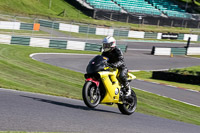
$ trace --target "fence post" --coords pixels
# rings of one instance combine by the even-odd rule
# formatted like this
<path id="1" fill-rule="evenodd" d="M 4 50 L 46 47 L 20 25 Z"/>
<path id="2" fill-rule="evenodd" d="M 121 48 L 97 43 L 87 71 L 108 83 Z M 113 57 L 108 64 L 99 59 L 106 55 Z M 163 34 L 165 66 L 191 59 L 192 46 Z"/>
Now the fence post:
<path id="1" fill-rule="evenodd" d="M 127 15 L 127 18 L 126 23 L 130 22 L 129 21 L 129 15 Z"/>
<path id="2" fill-rule="evenodd" d="M 172 19 L 171 23 L 171 27 L 173 27 L 174 21 Z"/>
<path id="3" fill-rule="evenodd" d="M 186 20 L 185 27 L 186 29 L 187 27 L 187 22 Z"/>
<path id="4" fill-rule="evenodd" d="M 160 20 L 158 20 L 157 26 L 158 28 L 160 24 Z"/>
<path id="5" fill-rule="evenodd" d="M 113 13 L 111 13 L 110 16 L 110 22 L 112 19 Z"/>
<path id="6" fill-rule="evenodd" d="M 96 10 L 94 10 L 93 16 L 94 20 L 96 16 Z"/>
<path id="7" fill-rule="evenodd" d="M 145 19 L 143 17 L 142 24 L 143 26 L 144 24 Z"/>

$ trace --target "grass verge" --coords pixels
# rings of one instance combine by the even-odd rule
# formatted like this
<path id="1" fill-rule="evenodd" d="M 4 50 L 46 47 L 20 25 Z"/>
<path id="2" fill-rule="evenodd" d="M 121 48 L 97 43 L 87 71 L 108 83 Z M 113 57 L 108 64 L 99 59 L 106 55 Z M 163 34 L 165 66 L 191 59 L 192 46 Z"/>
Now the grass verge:
<path id="1" fill-rule="evenodd" d="M 81 93 L 84 82 L 84 78 L 82 73 L 75 72 L 70 70 L 54 66 L 33 60 L 29 56 L 30 54 L 35 53 L 52 53 L 82 53 L 99 54 L 99 52 L 95 52 L 77 51 L 57 49 L 39 48 L 25 46 L 15 45 L 8 45 L 0 44 L 0 88 L 6 88 L 24 91 L 40 93 L 61 96 L 78 99 L 82 99 Z M 200 108 L 192 106 L 153 94 L 149 93 L 139 90 L 135 90 L 138 98 L 138 103 L 137 112 L 161 117 L 194 124 L 200 125 L 200 115 L 199 117 Z"/>
<path id="2" fill-rule="evenodd" d="M 139 79 L 151 82 L 155 82 L 163 84 L 170 85 L 186 89 L 190 89 L 198 91 L 200 91 L 200 86 L 198 85 L 187 84 L 174 82 L 162 80 L 158 80 L 150 78 L 152 77 L 152 72 L 142 71 L 138 71 L 140 72 L 136 72 L 132 73 L 138 78 L 136 79 Z M 187 68 L 190 69 L 192 68 Z"/>

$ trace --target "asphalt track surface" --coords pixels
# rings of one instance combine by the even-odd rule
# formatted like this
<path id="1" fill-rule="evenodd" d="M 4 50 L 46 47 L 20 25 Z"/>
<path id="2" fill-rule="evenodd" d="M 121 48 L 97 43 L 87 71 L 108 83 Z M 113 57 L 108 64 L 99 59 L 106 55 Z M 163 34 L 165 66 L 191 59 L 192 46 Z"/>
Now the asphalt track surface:
<path id="1" fill-rule="evenodd" d="M 137 112 L 129 116 L 123 115 L 119 112 L 117 108 L 110 107 L 101 105 L 94 109 L 90 109 L 86 107 L 82 101 L 52 96 L 23 92 L 8 90 L 0 89 L 0 131 L 31 131 L 54 132 L 67 132 L 100 133 L 110 133 L 114 132 L 119 133 L 199 133 L 200 129 L 200 126 L 185 123 L 142 114 Z"/>
<path id="2" fill-rule="evenodd" d="M 142 114 L 137 112 L 130 116 L 122 115 L 117 108 L 100 105 L 95 109 L 90 109 L 86 107 L 82 101 L 59 97 L 31 93 L 0 89 L 0 131 L 40 131 L 47 132 L 45 131 L 56 132 L 77 132 L 96 133 L 100 132 L 135 133 L 199 133 L 200 129 L 200 126 L 180 122 Z M 200 60 L 190 58 L 180 57 L 171 58 L 169 57 L 157 57 L 149 55 L 149 48 L 135 48 L 130 48 L 130 52 L 128 51 L 125 57 L 129 69 L 138 70 L 142 69 L 143 70 L 165 69 L 177 67 L 182 67 L 196 65 L 200 65 Z M 39 54 L 37 55 L 33 55 L 33 58 L 46 63 L 70 69 L 81 72 L 85 72 L 85 67 L 92 56 L 90 55 L 83 56 L 60 54 Z M 163 93 L 179 100 L 179 96 L 183 95 L 182 100 L 187 99 L 187 102 L 193 104 L 198 105 L 200 104 L 195 102 L 199 101 L 199 93 L 180 89 L 172 87 L 164 88 L 168 86 L 158 85 L 137 80 L 133 82 L 133 86 L 142 89 L 150 91 L 152 85 L 152 92 Z M 164 60 L 163 65 L 154 64 L 161 61 Z M 171 61 L 176 63 L 173 65 L 169 62 Z M 139 64 L 144 62 L 144 66 Z M 162 90 L 161 86 L 164 87 Z M 140 59 L 145 59 L 145 61 Z"/>

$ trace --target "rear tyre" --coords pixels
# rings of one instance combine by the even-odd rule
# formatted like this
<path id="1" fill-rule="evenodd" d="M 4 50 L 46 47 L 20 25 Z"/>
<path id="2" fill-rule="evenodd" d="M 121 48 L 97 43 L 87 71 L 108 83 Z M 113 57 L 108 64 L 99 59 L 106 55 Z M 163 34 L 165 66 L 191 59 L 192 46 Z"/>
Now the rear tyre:
<path id="1" fill-rule="evenodd" d="M 137 98 L 135 93 L 132 89 L 131 92 L 131 96 L 126 100 L 125 101 L 123 104 L 118 104 L 118 107 L 121 113 L 126 115 L 130 115 L 135 112 L 137 104 Z"/>
<path id="2" fill-rule="evenodd" d="M 86 105 L 91 108 L 94 108 L 100 103 L 101 97 L 99 89 L 94 83 L 90 82 L 86 82 L 82 90 L 82 94 L 83 100 Z"/>

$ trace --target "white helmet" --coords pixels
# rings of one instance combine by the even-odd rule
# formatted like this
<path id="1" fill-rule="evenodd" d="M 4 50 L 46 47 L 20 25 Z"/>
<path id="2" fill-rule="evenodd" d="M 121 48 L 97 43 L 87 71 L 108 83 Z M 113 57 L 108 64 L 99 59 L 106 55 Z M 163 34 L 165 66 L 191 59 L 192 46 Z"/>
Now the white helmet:
<path id="1" fill-rule="evenodd" d="M 115 47 L 116 45 L 116 41 L 114 37 L 108 36 L 104 38 L 102 44 L 103 42 L 103 49 L 105 52 L 109 51 Z"/>

